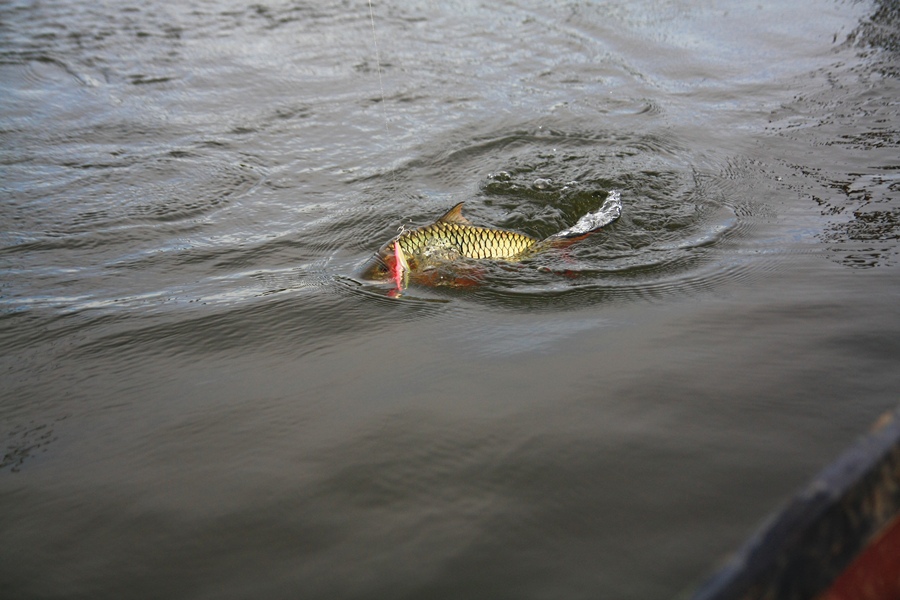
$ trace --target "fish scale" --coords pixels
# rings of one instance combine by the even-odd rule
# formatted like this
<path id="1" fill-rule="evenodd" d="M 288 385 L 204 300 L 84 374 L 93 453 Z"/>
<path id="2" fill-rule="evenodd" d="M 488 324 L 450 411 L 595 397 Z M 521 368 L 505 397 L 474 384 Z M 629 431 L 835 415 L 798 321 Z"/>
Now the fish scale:
<path id="1" fill-rule="evenodd" d="M 510 259 L 519 257 L 537 243 L 537 239 L 523 234 L 490 228 L 452 223 L 437 222 L 422 228 L 406 232 L 399 236 L 398 241 L 404 253 L 409 256 L 421 259 L 433 258 L 443 260 L 450 260 L 454 258 L 491 259 Z"/>

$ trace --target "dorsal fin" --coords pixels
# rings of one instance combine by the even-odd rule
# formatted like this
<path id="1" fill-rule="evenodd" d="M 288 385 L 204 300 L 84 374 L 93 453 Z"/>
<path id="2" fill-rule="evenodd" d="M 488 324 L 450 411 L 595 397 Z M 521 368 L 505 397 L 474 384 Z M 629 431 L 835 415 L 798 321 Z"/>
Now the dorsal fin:
<path id="1" fill-rule="evenodd" d="M 437 220 L 437 222 L 458 224 L 465 225 L 472 225 L 461 213 L 464 202 L 460 202 Z"/>

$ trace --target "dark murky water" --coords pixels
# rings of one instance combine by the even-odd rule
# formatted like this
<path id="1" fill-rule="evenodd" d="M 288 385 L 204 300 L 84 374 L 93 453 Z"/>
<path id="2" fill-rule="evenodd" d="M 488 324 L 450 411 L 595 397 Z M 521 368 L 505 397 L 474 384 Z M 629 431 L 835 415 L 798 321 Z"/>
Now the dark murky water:
<path id="1" fill-rule="evenodd" d="M 768 514 L 898 400 L 900 345 L 900 55 L 897 2 L 444 2 L 379 2 L 374 5 L 381 83 L 366 2 L 34 2 L 13 0 L 0 5 L 0 231 L 0 442 L 0 595 L 12 598 L 597 598 L 670 598 L 696 585 Z M 413 287 L 399 299 L 357 276 L 359 267 L 399 226 L 425 224 L 462 199 L 471 220 L 543 237 L 571 224 L 614 188 L 622 190 L 624 214 L 616 224 L 562 253 L 548 253 L 520 266 L 488 265 L 482 286 L 467 289 Z"/>

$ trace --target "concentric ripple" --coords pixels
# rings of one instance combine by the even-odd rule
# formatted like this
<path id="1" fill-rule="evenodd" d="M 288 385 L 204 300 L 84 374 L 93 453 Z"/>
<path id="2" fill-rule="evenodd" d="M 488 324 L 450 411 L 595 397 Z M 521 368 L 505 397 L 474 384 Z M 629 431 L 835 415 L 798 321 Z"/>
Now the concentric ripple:
<path id="1" fill-rule="evenodd" d="M 452 180 L 461 173 L 477 174 L 477 181 L 461 190 L 466 196 L 450 193 L 402 200 L 404 205 L 385 206 L 386 216 L 394 215 L 395 220 L 414 227 L 431 222 L 456 201 L 466 200 L 465 213 L 473 223 L 505 228 L 544 238 L 572 225 L 584 214 L 598 208 L 611 189 L 622 190 L 622 218 L 591 236 L 564 249 L 554 249 L 517 264 L 486 262 L 464 265 L 469 281 L 473 276 L 479 285 L 462 288 L 447 285 L 439 293 L 508 305 L 546 301 L 557 306 L 564 297 L 579 305 L 603 298 L 653 297 L 696 292 L 742 277 L 745 270 L 754 268 L 728 240 L 732 235 L 745 236 L 753 221 L 753 204 L 734 183 L 734 164 L 723 158 L 695 155 L 671 133 L 626 134 L 620 131 L 576 131 L 540 126 L 505 132 L 466 143 L 398 173 L 401 178 L 411 180 Z M 385 217 L 381 237 L 371 240 L 372 251 L 394 235 Z M 695 164 L 705 164 L 705 172 L 699 172 Z M 451 273 L 444 280 L 453 282 Z"/>

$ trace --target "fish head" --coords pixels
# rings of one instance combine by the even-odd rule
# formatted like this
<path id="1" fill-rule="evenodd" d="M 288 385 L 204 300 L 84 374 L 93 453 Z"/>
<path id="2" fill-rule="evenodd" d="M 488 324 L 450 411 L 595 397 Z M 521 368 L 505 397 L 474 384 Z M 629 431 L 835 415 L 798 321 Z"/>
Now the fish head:
<path id="1" fill-rule="evenodd" d="M 368 280 L 380 281 L 387 280 L 396 280 L 405 276 L 411 270 L 408 259 L 400 247 L 399 240 L 395 238 L 386 244 L 367 262 L 362 271 L 361 276 Z"/>
<path id="2" fill-rule="evenodd" d="M 360 275 L 365 279 L 380 281 L 391 279 L 397 281 L 413 272 L 418 273 L 432 266 L 460 258 L 460 253 L 453 241 L 448 239 L 436 238 L 423 243 L 420 234 L 429 227 L 423 227 L 418 229 L 406 230 L 382 246 L 364 267 Z M 461 213 L 464 202 L 460 202 L 451 209 L 430 226 L 454 224 L 458 226 L 471 226 L 470 222 Z M 408 249 L 411 245 L 417 249 L 411 253 L 402 251 L 401 239 L 416 239 L 414 244 L 405 244 Z"/>

